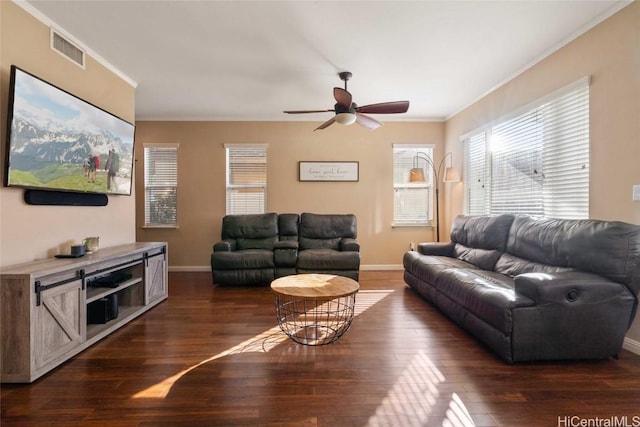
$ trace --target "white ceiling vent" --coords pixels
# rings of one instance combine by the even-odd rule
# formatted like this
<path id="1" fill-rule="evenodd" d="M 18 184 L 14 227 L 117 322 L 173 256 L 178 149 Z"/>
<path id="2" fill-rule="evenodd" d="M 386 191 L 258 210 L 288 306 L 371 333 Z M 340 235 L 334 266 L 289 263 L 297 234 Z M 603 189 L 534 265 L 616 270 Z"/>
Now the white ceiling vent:
<path id="1" fill-rule="evenodd" d="M 85 50 L 79 47 L 77 43 L 70 41 L 69 38 L 64 36 L 59 32 L 53 28 L 51 28 L 51 48 L 62 55 L 66 58 L 83 68 L 85 68 Z"/>

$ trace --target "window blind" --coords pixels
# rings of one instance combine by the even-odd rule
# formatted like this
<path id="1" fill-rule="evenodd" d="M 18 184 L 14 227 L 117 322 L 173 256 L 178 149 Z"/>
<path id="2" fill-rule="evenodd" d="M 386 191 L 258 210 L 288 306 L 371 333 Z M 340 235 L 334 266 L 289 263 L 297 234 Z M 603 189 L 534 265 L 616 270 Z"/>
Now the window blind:
<path id="1" fill-rule="evenodd" d="M 465 195 L 464 202 L 465 212 L 471 215 L 482 215 L 487 213 L 488 181 L 489 176 L 487 172 L 486 163 L 486 133 L 482 132 L 470 137 L 467 141 L 465 147 L 465 160 L 463 164 L 463 181 L 465 184 Z"/>
<path id="2" fill-rule="evenodd" d="M 393 149 L 394 204 L 394 226 L 427 225 L 431 223 L 433 218 L 433 169 L 420 158 L 426 155 L 432 158 L 433 154 L 433 146 L 429 145 L 401 144 L 394 144 Z M 415 167 L 422 167 L 424 170 L 425 182 L 409 182 L 410 170 Z"/>
<path id="3" fill-rule="evenodd" d="M 546 216 L 565 218 L 588 218 L 589 212 L 589 88 L 586 81 L 577 88 L 563 95 L 546 105 L 542 113 L 542 120 L 544 124 L 544 180 L 543 197 Z"/>
<path id="4" fill-rule="evenodd" d="M 145 226 L 177 226 L 177 155 L 178 145 L 144 145 L 144 171 L 145 193 Z"/>
<path id="5" fill-rule="evenodd" d="M 465 156 L 465 211 L 469 214 L 495 214 L 516 212 L 560 218 L 587 218 L 589 205 L 589 80 L 584 78 L 537 102 L 503 120 L 497 122 L 487 130 L 472 133 L 464 140 Z"/>
<path id="6" fill-rule="evenodd" d="M 267 147 L 262 145 L 226 145 L 227 158 L 226 191 L 226 214 L 258 214 L 266 212 L 267 157 Z"/>
<path id="7" fill-rule="evenodd" d="M 494 214 L 523 212 L 534 215 L 540 215 L 544 213 L 542 203 L 542 139 L 540 125 L 537 119 L 538 112 L 534 110 L 498 125 L 492 129 L 489 139 L 489 148 L 491 152 L 491 183 L 490 187 L 491 207 L 490 213 Z"/>

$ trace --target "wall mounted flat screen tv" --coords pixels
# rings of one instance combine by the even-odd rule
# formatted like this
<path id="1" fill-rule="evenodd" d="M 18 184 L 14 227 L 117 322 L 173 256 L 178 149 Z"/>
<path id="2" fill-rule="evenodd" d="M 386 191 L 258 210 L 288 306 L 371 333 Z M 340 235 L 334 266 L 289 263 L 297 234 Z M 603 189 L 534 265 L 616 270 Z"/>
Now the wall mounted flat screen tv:
<path id="1" fill-rule="evenodd" d="M 5 185 L 33 189 L 105 194 L 131 195 L 135 126 L 114 115 L 75 96 L 13 65 L 11 69 L 9 94 Z"/>

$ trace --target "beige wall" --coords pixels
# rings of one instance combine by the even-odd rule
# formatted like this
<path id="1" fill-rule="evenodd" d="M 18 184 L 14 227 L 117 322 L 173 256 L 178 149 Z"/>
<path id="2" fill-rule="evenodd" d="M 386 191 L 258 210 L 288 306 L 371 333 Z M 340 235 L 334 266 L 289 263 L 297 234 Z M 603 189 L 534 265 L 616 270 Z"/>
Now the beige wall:
<path id="1" fill-rule="evenodd" d="M 135 197 L 109 196 L 108 207 L 44 206 L 31 206 L 23 202 L 23 189 L 0 187 L 0 266 L 4 266 L 48 257 L 67 249 L 69 244 L 80 241 L 83 237 L 95 235 L 100 236 L 100 244 L 106 246 L 135 241 Z M 49 48 L 49 28 L 12 2 L 0 1 L 0 112 L 2 155 L 2 176 L 4 176 L 4 145 L 6 137 L 6 117 L 10 68 L 14 64 L 63 89 L 131 122 L 135 120 L 135 89 L 104 67 L 88 57 L 86 71 L 67 60 Z"/>
<path id="2" fill-rule="evenodd" d="M 136 138 L 137 159 L 142 159 L 143 143 L 179 143 L 178 200 L 179 229 L 143 229 L 143 197 L 138 198 L 137 238 L 142 241 L 169 241 L 171 267 L 205 267 L 209 265 L 212 246 L 220 237 L 221 220 L 225 213 L 225 143 L 262 143 L 268 145 L 268 167 L 267 210 L 272 212 L 355 213 L 358 220 L 358 239 L 361 244 L 362 265 L 399 266 L 410 241 L 429 241 L 433 239 L 432 228 L 392 228 L 393 214 L 392 143 L 421 143 L 436 144 L 436 158 L 440 158 L 444 139 L 444 123 L 432 122 L 389 122 L 373 132 L 356 125 L 345 127 L 336 124 L 322 131 L 313 132 L 319 122 L 138 122 Z M 359 161 L 359 182 L 298 182 L 298 161 Z M 136 164 L 137 194 L 144 195 L 142 161 Z"/>
<path id="3" fill-rule="evenodd" d="M 462 154 L 460 136 L 586 75 L 591 76 L 590 105 L 590 218 L 624 221 L 640 225 L 640 202 L 632 202 L 632 184 L 640 184 L 640 2 L 636 1 L 602 23 L 565 46 L 552 55 L 447 121 L 446 126 L 446 147 L 459 160 Z M 453 216 L 462 211 L 462 195 L 459 188 L 454 192 L 450 192 L 445 204 L 449 225 Z M 640 319 L 636 320 L 627 336 L 640 343 Z"/>

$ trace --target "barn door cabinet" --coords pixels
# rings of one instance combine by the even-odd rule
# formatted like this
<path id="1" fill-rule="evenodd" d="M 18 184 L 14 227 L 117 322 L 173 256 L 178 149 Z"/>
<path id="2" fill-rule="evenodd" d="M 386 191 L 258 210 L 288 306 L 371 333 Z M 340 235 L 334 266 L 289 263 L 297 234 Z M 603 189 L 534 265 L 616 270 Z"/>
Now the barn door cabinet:
<path id="1" fill-rule="evenodd" d="M 145 242 L 128 244 L 101 249 L 95 253 L 72 259 L 47 259 L 13 266 L 3 267 L 0 271 L 0 380 L 4 383 L 28 383 L 33 381 L 166 299 L 168 294 L 167 257 L 167 244 L 162 242 Z"/>

